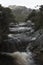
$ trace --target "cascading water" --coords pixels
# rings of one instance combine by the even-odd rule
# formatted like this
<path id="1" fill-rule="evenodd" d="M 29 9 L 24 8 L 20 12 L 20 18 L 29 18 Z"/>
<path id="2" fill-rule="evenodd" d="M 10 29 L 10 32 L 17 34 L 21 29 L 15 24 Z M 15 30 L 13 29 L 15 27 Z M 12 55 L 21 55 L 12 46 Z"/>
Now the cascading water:
<path id="1" fill-rule="evenodd" d="M 11 26 L 9 27 L 10 33 L 8 36 L 8 40 L 5 40 L 5 42 L 9 42 L 7 44 L 9 43 L 8 47 L 10 44 L 10 48 L 9 46 L 10 49 L 6 48 L 8 50 L 6 51 L 11 53 L 2 53 L 3 54 L 9 55 L 8 54 L 12 55 L 10 54 L 15 55 L 15 53 L 19 56 L 20 54 L 20 58 L 21 58 L 23 62 L 23 58 L 26 59 L 26 64 L 24 63 L 26 65 L 40 65 L 39 62 L 38 64 L 34 58 L 34 54 L 32 52 L 31 53 L 29 49 L 27 49 L 28 44 L 35 40 L 36 40 L 36 39 L 39 35 L 39 34 L 35 36 L 33 35 L 32 37 L 32 35 L 34 31 L 34 29 L 32 28 L 34 28 L 33 24 L 34 23 L 30 22 L 29 21 L 27 25 L 27 23 L 24 23 L 20 24 L 22 23 L 12 26 L 12 29 Z M 14 54 L 10 52 L 12 52 L 13 50 Z M 21 65 L 23 65 L 22 62 Z M 16 52 L 19 51 L 18 53 Z M 19 63 L 18 65 L 20 65 Z M 12 50 L 12 48 L 13 48 L 13 49 Z M 20 59 L 19 58 L 19 60 L 20 60 Z M 30 24 L 31 23 L 30 25 L 29 22 Z M 32 26 L 33 26 L 33 27 L 32 27 Z"/>

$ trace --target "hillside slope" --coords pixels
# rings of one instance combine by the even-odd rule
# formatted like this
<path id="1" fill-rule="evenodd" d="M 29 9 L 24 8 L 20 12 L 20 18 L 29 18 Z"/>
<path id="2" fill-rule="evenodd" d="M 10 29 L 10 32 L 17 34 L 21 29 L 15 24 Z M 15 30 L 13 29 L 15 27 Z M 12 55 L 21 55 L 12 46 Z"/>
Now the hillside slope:
<path id="1" fill-rule="evenodd" d="M 22 6 L 10 5 L 9 8 L 13 10 L 12 11 L 15 17 L 15 20 L 20 22 L 24 22 L 28 15 L 31 13 L 32 9 L 28 8 L 24 6 Z"/>

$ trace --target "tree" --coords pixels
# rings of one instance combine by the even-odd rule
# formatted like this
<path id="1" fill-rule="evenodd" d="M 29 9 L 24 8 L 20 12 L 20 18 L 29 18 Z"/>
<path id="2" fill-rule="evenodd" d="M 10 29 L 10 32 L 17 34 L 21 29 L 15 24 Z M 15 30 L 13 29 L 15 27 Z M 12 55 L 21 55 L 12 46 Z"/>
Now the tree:
<path id="1" fill-rule="evenodd" d="M 35 30 L 37 30 L 43 28 L 43 6 L 42 4 L 37 12 L 37 10 L 33 10 L 30 14 L 27 19 L 28 21 L 28 19 L 35 23 Z"/>
<path id="2" fill-rule="evenodd" d="M 39 22 L 40 24 L 40 28 L 43 28 L 43 5 L 41 5 L 39 9 L 40 10 L 39 14 L 40 13 L 39 17 L 40 16 Z"/>
<path id="3" fill-rule="evenodd" d="M 3 48 L 4 41 L 7 37 L 9 33 L 9 24 L 10 22 L 14 22 L 15 20 L 11 10 L 9 8 L 5 8 L 0 5 L 0 48 L 1 48 L 1 45 Z M 1 49 L 0 49 L 0 50 L 1 50 Z"/>

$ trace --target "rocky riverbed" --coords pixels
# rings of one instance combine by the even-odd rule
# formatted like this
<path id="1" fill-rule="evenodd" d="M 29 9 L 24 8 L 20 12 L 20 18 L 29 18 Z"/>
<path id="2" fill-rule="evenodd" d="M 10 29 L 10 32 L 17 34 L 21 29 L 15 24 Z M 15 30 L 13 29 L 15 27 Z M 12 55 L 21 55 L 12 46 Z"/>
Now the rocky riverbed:
<path id="1" fill-rule="evenodd" d="M 14 25 L 16 24 L 11 23 L 9 27 L 10 34 L 8 35 L 8 39 L 3 41 L 5 41 L 4 45 L 5 43 L 6 48 L 4 49 L 3 47 L 3 51 L 10 52 L 20 51 L 21 52 L 29 52 L 29 49 L 31 53 L 32 52 L 34 60 L 36 61 L 36 63 L 35 61 L 36 65 L 38 64 L 39 65 L 43 65 L 43 29 L 41 29 L 37 31 L 34 30 L 34 23 L 33 23 L 30 21 L 26 22 L 24 22 Z"/>

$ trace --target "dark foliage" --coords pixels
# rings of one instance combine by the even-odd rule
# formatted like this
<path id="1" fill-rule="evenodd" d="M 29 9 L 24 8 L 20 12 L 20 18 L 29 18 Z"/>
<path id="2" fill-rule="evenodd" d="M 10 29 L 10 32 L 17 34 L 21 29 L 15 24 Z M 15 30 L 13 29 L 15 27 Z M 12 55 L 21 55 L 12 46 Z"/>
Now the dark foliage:
<path id="1" fill-rule="evenodd" d="M 6 8 L 1 6 L 0 4 L 0 51 L 3 51 L 5 48 L 5 52 L 7 48 L 8 49 L 10 47 L 9 44 L 4 42 L 4 40 L 8 39 L 9 29 L 9 25 L 11 22 L 15 22 L 14 15 L 12 13 L 11 9 L 10 9 L 6 7 Z"/>
<path id="2" fill-rule="evenodd" d="M 37 10 L 33 10 L 30 14 L 27 19 L 28 21 L 28 19 L 35 23 L 35 27 L 36 25 L 35 29 L 37 30 L 43 28 L 43 6 L 42 4 L 37 12 Z"/>

